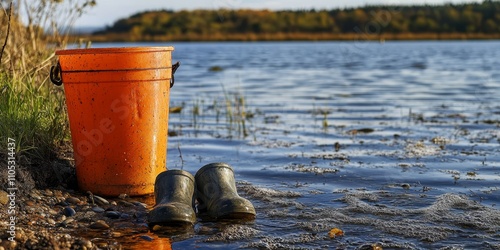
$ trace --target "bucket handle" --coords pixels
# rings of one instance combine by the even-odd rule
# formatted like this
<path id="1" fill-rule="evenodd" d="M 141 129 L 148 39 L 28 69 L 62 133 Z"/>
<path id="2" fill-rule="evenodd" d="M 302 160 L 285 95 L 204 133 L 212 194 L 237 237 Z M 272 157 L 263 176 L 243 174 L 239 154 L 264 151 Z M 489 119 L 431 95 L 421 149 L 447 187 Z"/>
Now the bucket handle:
<path id="1" fill-rule="evenodd" d="M 58 62 L 56 66 L 51 66 L 50 73 L 50 79 L 54 85 L 61 86 L 62 84 L 62 79 L 60 63 Z"/>
<path id="2" fill-rule="evenodd" d="M 172 75 L 170 81 L 170 87 L 171 89 L 174 85 L 175 81 L 174 75 L 176 71 L 179 67 L 180 66 L 180 62 L 178 60 L 176 63 L 172 65 Z"/>
<path id="3" fill-rule="evenodd" d="M 61 86 L 63 82 L 62 81 L 61 67 L 59 61 L 56 66 L 51 66 L 50 73 L 50 79 L 54 85 Z M 174 75 L 176 71 L 179 67 L 180 66 L 180 62 L 179 61 L 172 65 L 172 73 L 170 81 L 170 87 L 171 89 L 174 85 L 175 81 Z"/>

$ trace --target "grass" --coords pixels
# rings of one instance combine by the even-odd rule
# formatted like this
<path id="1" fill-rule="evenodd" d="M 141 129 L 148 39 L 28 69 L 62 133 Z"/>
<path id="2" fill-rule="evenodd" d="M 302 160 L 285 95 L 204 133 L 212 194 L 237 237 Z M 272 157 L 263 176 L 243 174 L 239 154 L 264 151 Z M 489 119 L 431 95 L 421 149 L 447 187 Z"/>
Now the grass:
<path id="1" fill-rule="evenodd" d="M 325 108 L 316 108 L 316 106 L 314 106 L 312 113 L 315 118 L 316 118 L 317 115 L 321 115 L 322 117 L 322 124 L 321 126 L 324 132 L 327 132 L 328 130 L 329 125 L 328 120 L 328 114 L 329 116 L 332 112 L 332 110 Z"/>
<path id="2" fill-rule="evenodd" d="M 49 183 L 54 176 L 62 176 L 62 168 L 67 169 L 71 167 L 69 163 L 65 163 L 63 167 L 59 168 L 60 163 L 65 160 L 60 158 L 64 150 L 69 149 L 69 129 L 66 112 L 64 95 L 61 87 L 56 87 L 49 82 L 48 78 L 50 66 L 57 63 L 54 53 L 56 49 L 64 48 L 68 41 L 69 30 L 76 19 L 84 13 L 85 9 L 95 4 L 92 0 L 42 1 L 5 1 L 0 4 L 0 46 L 1 50 L 0 59 L 0 164 L 7 163 L 7 142 L 15 140 L 16 178 L 24 185 L 18 186 L 29 192 L 31 186 L 26 182 L 36 182 L 40 187 L 63 184 L 61 178 L 56 182 Z M 6 175 L 7 168 L 1 167 L 0 176 Z M 6 178 L 0 178 L 0 186 L 6 186 Z M 22 14 L 16 4 L 22 4 L 25 9 Z"/>
<path id="3" fill-rule="evenodd" d="M 254 112 L 248 111 L 245 95 L 239 92 L 227 92 L 222 85 L 223 94 L 222 101 L 221 98 L 216 98 L 210 101 L 206 99 L 195 99 L 192 104 L 191 109 L 189 112 L 191 117 L 191 124 L 196 133 L 203 125 L 204 119 L 209 119 L 210 121 L 212 114 L 214 117 L 214 121 L 218 124 L 222 123 L 225 127 L 229 137 L 231 138 L 235 136 L 240 138 L 244 138 L 250 135 L 250 130 L 247 124 L 250 123 L 255 114 Z M 179 107 L 172 107 L 175 109 L 184 110 Z"/>
<path id="4" fill-rule="evenodd" d="M 28 163 L 54 160 L 56 156 L 59 148 L 68 141 L 69 135 L 69 129 L 62 91 L 47 85 L 50 83 L 44 82 L 38 85 L 33 82 L 24 81 L 22 82 L 9 78 L 4 75 L 0 75 L 0 121 L 1 141 L 6 143 L 0 143 L 0 151 L 3 153 L 7 152 L 6 147 L 8 138 L 13 138 L 16 142 L 16 154 L 24 156 Z M 7 159 L 2 156 L 2 160 Z"/>
<path id="5" fill-rule="evenodd" d="M 253 113 L 247 112 L 247 109 L 244 95 L 238 92 L 230 94 L 226 90 L 223 85 L 221 85 L 223 90 L 225 101 L 226 119 L 226 123 L 228 126 L 229 131 L 231 131 L 235 128 L 239 135 L 243 137 L 247 137 L 249 135 L 246 124 L 246 121 L 251 119 L 253 117 Z"/>

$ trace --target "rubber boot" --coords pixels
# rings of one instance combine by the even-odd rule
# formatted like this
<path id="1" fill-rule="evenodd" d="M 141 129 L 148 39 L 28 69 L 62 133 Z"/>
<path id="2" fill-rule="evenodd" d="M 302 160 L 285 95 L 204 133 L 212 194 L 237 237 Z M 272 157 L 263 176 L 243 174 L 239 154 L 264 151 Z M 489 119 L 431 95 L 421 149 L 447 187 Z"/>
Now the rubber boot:
<path id="1" fill-rule="evenodd" d="M 215 219 L 255 219 L 256 213 L 254 207 L 250 201 L 241 197 L 238 195 L 235 182 L 233 169 L 228 165 L 224 163 L 211 163 L 198 170 L 195 176 L 196 186 L 196 198 L 198 201 L 198 208 L 199 212 L 207 212 L 209 216 Z"/>
<path id="2" fill-rule="evenodd" d="M 161 173 L 157 176 L 154 189 L 156 205 L 148 214 L 148 224 L 152 229 L 155 225 L 166 226 L 178 226 L 193 225 L 196 221 L 196 214 L 193 209 L 194 179 L 192 175 L 189 172 L 181 170 L 169 170 Z"/>

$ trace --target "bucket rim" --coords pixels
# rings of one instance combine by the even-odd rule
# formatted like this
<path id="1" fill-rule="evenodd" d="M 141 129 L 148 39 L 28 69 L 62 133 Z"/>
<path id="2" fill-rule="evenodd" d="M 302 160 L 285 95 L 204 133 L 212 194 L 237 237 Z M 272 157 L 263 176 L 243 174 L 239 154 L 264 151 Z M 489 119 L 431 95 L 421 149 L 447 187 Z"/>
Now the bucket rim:
<path id="1" fill-rule="evenodd" d="M 156 46 L 152 47 L 119 47 L 97 48 L 75 49 L 66 49 L 56 50 L 55 53 L 57 55 L 65 55 L 86 54 L 103 54 L 126 53 L 133 53 L 156 52 L 160 52 L 173 51 L 175 47 L 171 46 Z"/>

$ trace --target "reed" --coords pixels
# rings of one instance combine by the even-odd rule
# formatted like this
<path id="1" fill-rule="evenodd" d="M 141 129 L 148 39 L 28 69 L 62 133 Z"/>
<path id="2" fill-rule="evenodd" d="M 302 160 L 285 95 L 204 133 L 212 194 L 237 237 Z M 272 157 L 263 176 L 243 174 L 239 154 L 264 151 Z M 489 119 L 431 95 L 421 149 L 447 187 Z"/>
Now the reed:
<path id="1" fill-rule="evenodd" d="M 246 122 L 252 120 L 250 119 L 254 117 L 252 112 L 247 112 L 246 100 L 244 95 L 238 92 L 232 93 L 227 92 L 224 86 L 221 85 L 223 90 L 225 103 L 225 109 L 226 123 L 228 127 L 228 131 L 237 130 L 238 136 L 245 137 L 249 136 L 249 131 L 247 127 Z"/>
<path id="2" fill-rule="evenodd" d="M 76 19 L 84 13 L 85 9 L 96 3 L 90 0 L 79 0 L 57 1 L 48 0 L 30 1 L 16 0 L 18 1 L 2 1 L 0 13 L 0 45 L 2 49 L 0 59 L 0 122 L 0 162 L 6 161 L 5 156 L 8 137 L 16 140 L 16 156 L 28 165 L 34 164 L 39 166 L 56 158 L 61 148 L 66 148 L 69 144 L 69 129 L 65 107 L 65 101 L 62 88 L 56 87 L 49 82 L 48 73 L 51 65 L 56 63 L 54 53 L 55 49 L 64 48 L 68 41 L 70 28 Z M 20 16 L 20 5 L 24 8 L 23 13 L 27 18 L 27 22 L 23 22 Z"/>

